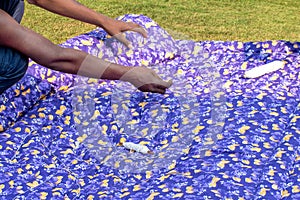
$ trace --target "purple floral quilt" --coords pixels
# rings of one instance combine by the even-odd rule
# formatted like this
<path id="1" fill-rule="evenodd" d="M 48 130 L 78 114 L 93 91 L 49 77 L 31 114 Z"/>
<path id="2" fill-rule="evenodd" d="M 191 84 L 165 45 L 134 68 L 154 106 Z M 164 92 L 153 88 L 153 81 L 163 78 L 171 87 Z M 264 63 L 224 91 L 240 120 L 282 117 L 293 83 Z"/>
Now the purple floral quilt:
<path id="1" fill-rule="evenodd" d="M 145 39 L 134 32 L 128 32 L 126 36 L 134 45 L 130 50 L 100 29 L 69 39 L 61 46 L 82 50 L 100 58 L 128 66 L 145 66 L 153 69 L 165 79 L 173 78 L 174 85 L 164 95 L 143 93 L 120 81 L 96 80 L 65 74 L 42 67 L 31 61 L 28 72 L 23 79 L 0 96 L 0 199 L 180 199 L 300 199 L 300 101 L 299 97 L 300 75 L 300 42 L 278 41 L 244 42 L 232 41 L 195 41 L 184 39 L 176 39 L 151 19 L 142 15 L 125 15 L 118 19 L 137 22 L 148 31 L 149 38 Z M 242 78 L 245 71 L 276 60 L 284 61 L 284 68 L 254 79 Z M 120 143 L 129 142 L 147 146 L 154 154 L 143 154 L 124 148 Z"/>

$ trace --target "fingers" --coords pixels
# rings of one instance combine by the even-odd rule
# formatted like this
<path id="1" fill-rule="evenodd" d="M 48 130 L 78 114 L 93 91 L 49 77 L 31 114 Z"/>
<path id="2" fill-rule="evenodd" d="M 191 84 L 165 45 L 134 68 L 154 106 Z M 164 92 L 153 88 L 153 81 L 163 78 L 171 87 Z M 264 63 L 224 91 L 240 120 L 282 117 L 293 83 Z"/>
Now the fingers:
<path id="1" fill-rule="evenodd" d="M 151 92 L 163 94 L 167 91 L 165 90 L 171 87 L 173 83 L 172 79 L 171 79 L 167 81 L 162 80 L 160 76 L 152 70 L 151 74 L 157 79 L 152 81 L 154 81 L 154 82 L 147 84 L 150 85 L 149 90 Z"/>
<path id="2" fill-rule="evenodd" d="M 171 78 L 170 80 L 166 82 L 164 80 L 164 85 L 166 88 L 170 88 L 173 84 L 173 80 Z"/>
<path id="3" fill-rule="evenodd" d="M 152 71 L 152 75 L 157 78 L 158 81 L 159 79 L 160 83 L 160 87 L 163 88 L 161 87 L 167 88 L 171 87 L 173 83 L 172 79 L 168 80 L 167 82 L 161 79 L 161 77 L 156 73 L 154 72 L 156 71 Z"/>
<path id="4" fill-rule="evenodd" d="M 148 36 L 147 31 L 139 25 L 135 23 L 131 22 L 123 22 L 128 24 L 127 25 L 122 31 L 121 29 L 119 33 L 112 36 L 122 43 L 127 47 L 131 49 L 132 47 L 132 45 L 130 41 L 126 39 L 125 35 L 122 33 L 128 31 L 132 31 L 140 34 L 145 38 L 149 37 Z"/>
<path id="5" fill-rule="evenodd" d="M 165 94 L 166 90 L 170 87 L 171 87 L 172 83 L 172 80 L 170 80 L 167 82 L 163 81 L 163 83 L 157 84 L 153 84 L 152 92 L 163 94 Z"/>
<path id="6" fill-rule="evenodd" d="M 145 38 L 149 37 L 148 36 L 147 31 L 139 25 L 135 23 L 131 22 L 128 22 L 128 24 L 130 28 L 127 30 L 125 31 L 133 31 L 139 33 Z"/>
<path id="7" fill-rule="evenodd" d="M 136 32 L 140 34 L 145 38 L 149 37 L 148 36 L 147 31 L 143 28 L 139 26 L 139 27 L 132 29 L 130 30 Z"/>
<path id="8" fill-rule="evenodd" d="M 132 47 L 132 46 L 131 42 L 127 40 L 125 36 L 121 33 L 117 34 L 113 36 L 115 38 L 122 43 L 127 47 L 131 49 Z"/>
<path id="9" fill-rule="evenodd" d="M 167 89 L 163 87 L 162 89 L 161 85 L 153 84 L 147 84 L 145 85 L 144 85 L 138 88 L 140 91 L 145 92 L 149 92 L 156 93 L 165 94 L 166 90 Z"/>
<path id="10" fill-rule="evenodd" d="M 162 80 L 155 72 L 154 70 L 143 67 L 134 67 L 121 76 L 119 80 L 130 82 L 132 84 L 137 88 L 144 92 L 153 92 L 160 93 L 164 94 L 167 88 L 168 89 L 173 84 L 172 80 L 166 81 Z"/>
<path id="11" fill-rule="evenodd" d="M 154 84 L 157 85 L 155 86 L 162 89 L 166 89 L 170 88 L 173 83 L 172 80 L 168 80 L 170 81 L 165 82 L 167 81 L 162 81 L 158 84 Z"/>
<path id="12" fill-rule="evenodd" d="M 167 89 L 164 89 L 154 88 L 153 93 L 165 94 L 166 90 Z"/>
<path id="13" fill-rule="evenodd" d="M 173 83 L 172 80 L 170 80 L 166 82 L 164 81 L 159 82 L 161 83 L 152 83 L 146 84 L 138 88 L 140 90 L 144 92 L 151 92 L 156 93 L 165 94 L 166 90 L 171 87 L 172 83 Z"/>

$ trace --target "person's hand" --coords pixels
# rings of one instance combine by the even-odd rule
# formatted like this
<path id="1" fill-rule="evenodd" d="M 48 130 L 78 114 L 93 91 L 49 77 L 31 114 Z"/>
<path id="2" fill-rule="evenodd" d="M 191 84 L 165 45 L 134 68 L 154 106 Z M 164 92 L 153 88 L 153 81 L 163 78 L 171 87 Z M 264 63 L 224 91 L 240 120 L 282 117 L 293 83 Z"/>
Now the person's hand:
<path id="1" fill-rule="evenodd" d="M 121 42 L 129 48 L 133 47 L 132 46 L 132 45 L 126 38 L 122 33 L 128 31 L 133 31 L 139 33 L 144 37 L 146 38 L 147 37 L 147 33 L 146 30 L 137 24 L 132 22 L 126 22 L 109 18 L 102 28 L 110 35 L 115 38 Z"/>
<path id="2" fill-rule="evenodd" d="M 163 80 L 158 76 L 154 70 L 146 68 L 147 67 L 134 67 L 131 69 L 123 75 L 120 79 L 121 80 L 130 82 L 132 84 L 141 91 L 145 92 L 149 92 L 158 93 L 164 94 L 168 88 L 172 86 L 172 80 L 167 81 L 167 82 Z"/>

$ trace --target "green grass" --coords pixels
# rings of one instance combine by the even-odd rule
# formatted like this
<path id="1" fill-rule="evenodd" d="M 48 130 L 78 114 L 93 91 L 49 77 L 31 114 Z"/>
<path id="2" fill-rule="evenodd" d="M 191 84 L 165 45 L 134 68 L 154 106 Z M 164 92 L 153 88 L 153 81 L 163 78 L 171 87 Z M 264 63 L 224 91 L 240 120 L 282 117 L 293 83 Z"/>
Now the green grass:
<path id="1" fill-rule="evenodd" d="M 164 28 L 183 35 L 189 38 L 197 41 L 202 40 L 219 40 L 226 41 L 230 40 L 249 41 L 280 40 L 300 41 L 300 14 L 299 16 L 300 1 L 296 0 L 125 0 L 121 4 L 119 0 L 78 0 L 88 7 L 114 18 L 127 13 L 143 14 L 148 16 L 154 20 Z M 86 24 L 50 13 L 27 3 L 25 14 L 22 24 L 40 33 L 56 43 L 62 43 L 67 39 L 91 30 L 96 26 Z"/>

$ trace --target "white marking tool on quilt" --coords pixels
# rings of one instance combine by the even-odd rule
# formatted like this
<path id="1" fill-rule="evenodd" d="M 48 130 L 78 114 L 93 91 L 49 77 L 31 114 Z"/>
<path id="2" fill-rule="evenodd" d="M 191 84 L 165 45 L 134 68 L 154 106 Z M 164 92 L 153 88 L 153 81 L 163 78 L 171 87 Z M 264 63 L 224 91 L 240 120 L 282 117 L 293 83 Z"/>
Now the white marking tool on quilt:
<path id="1" fill-rule="evenodd" d="M 123 142 L 125 143 L 120 143 L 120 145 L 125 147 L 126 149 L 136 151 L 134 152 L 138 152 L 144 154 L 154 154 L 154 152 L 150 151 L 148 147 L 144 145 L 138 144 L 131 142 Z"/>
<path id="2" fill-rule="evenodd" d="M 283 68 L 285 64 L 284 61 L 280 61 L 279 60 L 271 62 L 270 63 L 258 66 L 245 72 L 243 76 L 245 78 L 257 78 L 264 75 L 278 70 Z"/>

